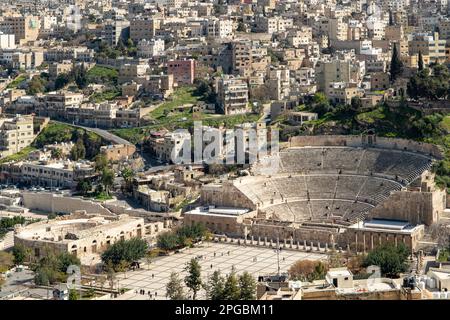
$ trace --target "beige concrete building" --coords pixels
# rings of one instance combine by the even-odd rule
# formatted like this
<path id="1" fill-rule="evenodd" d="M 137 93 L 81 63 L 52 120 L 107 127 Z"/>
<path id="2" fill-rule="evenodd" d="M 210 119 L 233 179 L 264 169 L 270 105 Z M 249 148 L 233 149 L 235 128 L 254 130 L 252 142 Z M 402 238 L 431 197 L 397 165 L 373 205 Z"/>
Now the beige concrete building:
<path id="1" fill-rule="evenodd" d="M 127 144 L 121 144 L 119 145 L 115 145 L 103 146 L 100 148 L 100 152 L 104 154 L 109 161 L 120 161 L 129 159 L 135 153 L 136 149 L 135 145 Z"/>
<path id="2" fill-rule="evenodd" d="M 136 43 L 143 39 L 150 40 L 154 38 L 158 29 L 160 29 L 161 25 L 161 20 L 153 18 L 145 17 L 139 17 L 130 21 L 130 38 Z"/>
<path id="3" fill-rule="evenodd" d="M 219 107 L 224 115 L 242 114 L 248 112 L 248 103 L 249 99 L 248 94 L 248 86 L 246 82 L 242 79 L 229 76 L 224 76 L 218 80 L 217 85 L 217 100 Z"/>
<path id="4" fill-rule="evenodd" d="M 34 41 L 38 38 L 40 26 L 39 18 L 32 16 L 6 16 L 1 23 L 1 27 L 4 32 L 14 34 L 16 43 L 26 42 L 30 41 Z"/>
<path id="5" fill-rule="evenodd" d="M 18 116 L 14 118 L 6 118 L 0 119 L 0 158 L 2 158 L 18 152 L 30 145 L 33 141 L 35 137 L 34 133 L 33 120 L 33 116 Z"/>
<path id="6" fill-rule="evenodd" d="M 424 34 L 418 35 L 411 41 L 409 41 L 409 55 L 417 54 L 420 52 L 424 55 L 429 56 L 430 62 L 443 63 L 447 60 L 446 51 L 446 45 L 447 41 L 444 39 L 440 39 L 440 36 L 438 32 L 434 32 L 433 35 Z"/>
<path id="7" fill-rule="evenodd" d="M 72 70 L 73 66 L 73 62 L 69 60 L 65 60 L 59 63 L 57 62 L 51 63 L 49 65 L 49 73 L 50 77 L 55 78 L 56 78 L 61 74 L 68 73 Z"/>

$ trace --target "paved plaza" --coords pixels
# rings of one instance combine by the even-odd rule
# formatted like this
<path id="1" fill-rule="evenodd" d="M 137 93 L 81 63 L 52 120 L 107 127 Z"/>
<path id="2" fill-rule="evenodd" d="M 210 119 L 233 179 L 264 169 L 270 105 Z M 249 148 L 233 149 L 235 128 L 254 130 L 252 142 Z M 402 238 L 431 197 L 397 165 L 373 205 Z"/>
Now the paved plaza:
<path id="1" fill-rule="evenodd" d="M 174 271 L 178 273 L 180 279 L 184 279 L 186 273 L 183 269 L 191 258 L 203 256 L 199 259 L 204 280 L 216 270 L 220 270 L 224 276 L 229 273 L 234 265 L 237 274 L 247 271 L 256 277 L 277 272 L 277 254 L 274 249 L 258 247 L 242 246 L 233 244 L 213 243 L 205 243 L 200 246 L 170 256 L 160 257 L 156 259 L 148 267 L 143 260 L 140 270 L 117 274 L 117 279 L 121 288 L 127 288 L 131 290 L 116 298 L 123 300 L 146 300 L 150 299 L 148 292 L 152 294 L 151 299 L 166 299 L 166 284 L 169 280 L 170 273 Z M 291 250 L 281 250 L 280 255 L 280 268 L 281 272 L 286 272 L 291 265 L 296 261 L 301 259 L 320 260 L 325 260 L 327 256 L 324 254 L 303 252 Z M 135 292 L 141 289 L 145 290 L 145 296 Z M 199 299 L 204 298 L 204 289 L 198 295 Z"/>

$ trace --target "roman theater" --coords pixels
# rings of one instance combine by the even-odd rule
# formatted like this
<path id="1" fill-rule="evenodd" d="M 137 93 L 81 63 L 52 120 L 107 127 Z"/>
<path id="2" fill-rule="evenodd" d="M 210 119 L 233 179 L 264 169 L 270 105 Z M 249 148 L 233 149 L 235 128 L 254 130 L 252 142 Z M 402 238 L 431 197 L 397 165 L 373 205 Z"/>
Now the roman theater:
<path id="1" fill-rule="evenodd" d="M 319 248 L 341 247 L 358 251 L 368 250 L 386 241 L 402 242 L 415 251 L 417 243 L 423 236 L 425 227 L 437 221 L 445 207 L 446 193 L 435 186 L 431 170 L 433 162 L 441 158 L 440 150 L 434 145 L 399 139 L 383 138 L 372 135 L 356 136 L 302 136 L 294 137 L 276 153 L 261 159 L 250 169 L 247 175 L 231 180 L 224 180 L 204 186 L 201 195 L 202 206 L 185 214 L 185 223 L 203 222 L 216 234 L 221 234 L 227 237 L 237 237 L 249 241 L 265 242 L 279 240 L 291 246 L 301 245 Z"/>

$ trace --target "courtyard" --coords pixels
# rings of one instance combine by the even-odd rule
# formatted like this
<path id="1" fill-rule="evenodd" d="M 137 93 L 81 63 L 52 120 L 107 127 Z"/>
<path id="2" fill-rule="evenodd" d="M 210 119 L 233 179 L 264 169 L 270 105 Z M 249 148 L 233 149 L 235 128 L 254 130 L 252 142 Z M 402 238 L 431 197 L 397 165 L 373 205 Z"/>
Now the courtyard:
<path id="1" fill-rule="evenodd" d="M 184 270 L 187 262 L 191 259 L 197 257 L 201 266 L 203 280 L 206 281 L 208 276 L 216 270 L 220 270 L 223 275 L 227 275 L 231 270 L 233 266 L 238 274 L 247 271 L 255 277 L 276 273 L 278 268 L 277 263 L 277 254 L 275 250 L 269 248 L 255 247 L 231 244 L 215 243 L 203 243 L 201 246 L 189 249 L 183 252 L 168 256 L 161 257 L 154 259 L 150 265 L 147 265 L 143 259 L 140 269 L 116 275 L 116 283 L 118 283 L 119 287 L 129 289 L 126 293 L 116 298 L 122 300 L 131 300 L 166 299 L 166 285 L 169 280 L 171 272 L 176 272 L 183 281 L 186 274 Z M 327 255 L 319 253 L 309 252 L 304 252 L 282 249 L 280 253 L 280 271 L 285 273 L 293 263 L 299 260 L 326 260 Z M 204 299 L 204 290 L 201 290 L 198 295 L 198 299 Z M 145 294 L 139 294 L 140 290 L 145 290 Z"/>

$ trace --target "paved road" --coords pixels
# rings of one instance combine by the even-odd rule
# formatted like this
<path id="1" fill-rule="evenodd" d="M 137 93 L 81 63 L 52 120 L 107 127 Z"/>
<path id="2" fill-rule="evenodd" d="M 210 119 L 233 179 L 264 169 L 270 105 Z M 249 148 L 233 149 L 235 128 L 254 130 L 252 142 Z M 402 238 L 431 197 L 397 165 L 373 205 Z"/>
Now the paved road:
<path id="1" fill-rule="evenodd" d="M 124 139 L 105 130 L 97 128 L 87 127 L 66 122 L 51 120 L 57 123 L 65 124 L 84 129 L 88 131 L 93 132 L 97 134 L 106 140 L 114 144 L 122 144 L 131 145 L 133 144 Z"/>
<path id="2" fill-rule="evenodd" d="M 34 278 L 34 273 L 30 270 L 24 270 L 20 272 L 11 272 L 10 275 L 6 280 L 0 291 L 0 298 L 3 298 L 7 296 L 18 292 L 28 288 L 25 284 L 31 284 L 31 282 Z"/>

